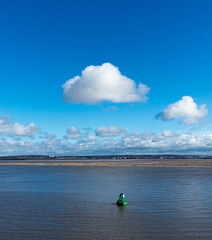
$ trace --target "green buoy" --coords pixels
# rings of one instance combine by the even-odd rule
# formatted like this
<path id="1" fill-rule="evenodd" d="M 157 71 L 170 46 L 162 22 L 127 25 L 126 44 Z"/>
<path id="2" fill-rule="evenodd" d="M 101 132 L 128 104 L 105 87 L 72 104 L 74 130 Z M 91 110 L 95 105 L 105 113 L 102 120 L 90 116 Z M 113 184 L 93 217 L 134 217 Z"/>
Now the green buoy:
<path id="1" fill-rule="evenodd" d="M 126 202 L 125 195 L 122 193 L 120 193 L 117 203 L 117 205 L 123 205 L 121 206 L 126 205 L 127 205 L 127 200 Z"/>

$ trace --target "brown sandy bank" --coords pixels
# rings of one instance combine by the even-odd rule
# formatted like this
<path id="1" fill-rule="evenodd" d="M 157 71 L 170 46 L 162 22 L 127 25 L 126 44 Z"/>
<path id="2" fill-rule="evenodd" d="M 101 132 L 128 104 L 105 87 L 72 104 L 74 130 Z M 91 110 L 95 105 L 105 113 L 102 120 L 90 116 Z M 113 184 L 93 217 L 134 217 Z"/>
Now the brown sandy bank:
<path id="1" fill-rule="evenodd" d="M 5 165 L 10 165 L 31 166 L 106 166 L 104 167 L 111 166 L 116 166 L 131 167 L 135 166 L 140 167 L 195 167 L 208 168 L 212 168 L 212 160 L 208 159 L 208 160 L 204 159 L 186 160 L 172 160 L 174 159 L 168 160 L 170 159 L 164 160 L 148 160 L 142 159 L 135 161 L 129 159 L 126 161 L 108 161 L 104 160 L 94 161 L 71 161 L 73 160 L 68 161 L 64 161 L 62 160 L 49 162 L 51 161 L 45 161 L 21 162 L 17 161 L 11 162 L 7 162 L 5 161 L 0 163 L 0 166 Z"/>

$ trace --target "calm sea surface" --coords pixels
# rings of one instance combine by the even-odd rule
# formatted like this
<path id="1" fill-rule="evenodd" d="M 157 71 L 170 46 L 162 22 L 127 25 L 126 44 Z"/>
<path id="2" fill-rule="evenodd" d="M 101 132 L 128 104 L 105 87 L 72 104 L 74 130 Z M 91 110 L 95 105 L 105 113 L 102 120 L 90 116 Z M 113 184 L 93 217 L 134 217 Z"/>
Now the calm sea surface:
<path id="1" fill-rule="evenodd" d="M 6 240 L 11 239 L 29 240 L 34 239 L 44 240 L 81 239 L 122 239 L 181 240 L 185 239 L 192 240 L 199 239 L 203 240 L 212 239 L 212 169 L 208 168 L 152 168 L 130 167 L 102 167 L 22 166 L 0 166 L 0 239 Z M 127 207 L 119 207 L 115 204 L 120 192 L 124 192 L 128 203 Z"/>

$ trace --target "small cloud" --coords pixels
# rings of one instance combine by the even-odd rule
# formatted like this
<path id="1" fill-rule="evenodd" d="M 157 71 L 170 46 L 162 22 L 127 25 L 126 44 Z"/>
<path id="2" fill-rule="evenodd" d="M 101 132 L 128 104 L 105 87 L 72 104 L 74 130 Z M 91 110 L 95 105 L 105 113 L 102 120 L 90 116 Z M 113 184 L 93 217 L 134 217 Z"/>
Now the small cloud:
<path id="1" fill-rule="evenodd" d="M 208 111 L 205 104 L 198 106 L 194 101 L 192 97 L 188 96 L 183 96 L 182 99 L 175 103 L 171 104 L 165 109 L 164 108 L 163 112 L 159 113 L 156 115 L 156 119 L 161 119 L 165 121 L 168 121 L 173 119 L 182 118 L 181 123 L 188 124 L 188 125 L 191 124 L 197 123 L 201 120 L 200 119 L 205 117 L 208 113 Z"/>
<path id="2" fill-rule="evenodd" d="M 110 106 L 112 107 L 108 107 L 102 110 L 103 112 L 107 112 L 111 110 L 114 111 L 118 110 L 118 107 L 114 106 Z"/>
<path id="3" fill-rule="evenodd" d="M 10 131 L 11 133 L 11 126 L 12 128 L 11 120 L 11 116 L 4 115 L 0 115 L 0 133 L 1 135 L 8 134 Z"/>
<path id="4" fill-rule="evenodd" d="M 65 102 L 72 103 L 76 103 L 95 104 L 99 103 L 103 101 L 108 101 L 116 103 L 131 102 L 146 102 L 148 98 L 147 95 L 150 90 L 149 87 L 141 83 L 140 82 L 137 88 L 135 81 L 121 74 L 118 68 L 110 63 L 105 63 L 100 66 L 89 66 L 84 69 L 81 76 L 77 76 L 67 81 L 62 85 L 63 91 L 63 98 Z"/>
<path id="5" fill-rule="evenodd" d="M 87 141 L 90 142 L 94 142 L 98 141 L 98 138 L 95 136 L 91 136 L 93 135 L 89 136 L 88 137 Z"/>
<path id="6" fill-rule="evenodd" d="M 8 115 L 0 115 L 0 124 L 9 124 L 10 122 L 12 117 Z"/>
<path id="7" fill-rule="evenodd" d="M 92 131 L 94 130 L 90 127 L 85 127 L 87 128 L 83 128 L 83 132 L 84 130 L 87 134 L 87 135 Z"/>
<path id="8" fill-rule="evenodd" d="M 164 137 L 172 137 L 176 135 L 174 132 L 167 130 L 165 131 L 164 131 L 160 134 Z"/>
<path id="9" fill-rule="evenodd" d="M 25 126 L 21 124 L 17 123 L 15 123 L 12 127 L 12 131 L 15 136 L 24 136 L 31 137 L 35 135 L 37 132 L 38 134 L 39 129 L 35 124 L 31 122 L 30 124 Z"/>
<path id="10" fill-rule="evenodd" d="M 11 116 L 7 116 L 1 115 L 0 118 L 0 133 L 1 135 L 16 136 L 32 137 L 39 132 L 39 128 L 33 123 L 32 122 L 28 125 L 23 125 L 19 123 L 12 124 L 11 121 Z"/>
<path id="11" fill-rule="evenodd" d="M 63 137 L 66 139 L 78 139 L 86 137 L 86 135 L 81 133 L 78 128 L 77 128 L 73 126 L 71 127 L 70 128 L 66 130 L 66 135 Z"/>
<path id="12" fill-rule="evenodd" d="M 54 134 L 46 134 L 45 137 L 47 139 L 55 139 L 56 137 L 56 135 Z"/>
<path id="13" fill-rule="evenodd" d="M 119 127 L 111 126 L 109 127 L 100 127 L 95 130 L 95 132 L 96 136 L 103 137 L 110 137 L 119 136 L 123 134 L 127 131 L 127 127 L 126 129 L 120 129 Z"/>

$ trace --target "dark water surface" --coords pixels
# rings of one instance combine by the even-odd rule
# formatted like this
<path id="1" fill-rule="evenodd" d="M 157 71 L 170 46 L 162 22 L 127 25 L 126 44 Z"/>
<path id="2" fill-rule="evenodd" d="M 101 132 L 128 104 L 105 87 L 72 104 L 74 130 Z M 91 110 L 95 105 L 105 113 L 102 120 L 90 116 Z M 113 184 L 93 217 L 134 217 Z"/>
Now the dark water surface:
<path id="1" fill-rule="evenodd" d="M 22 240 L 37 239 L 56 240 L 67 239 L 143 239 L 170 240 L 183 239 L 194 240 L 199 239 L 203 240 L 212 239 L 212 169 L 208 168 L 152 168 L 130 167 L 101 167 L 23 166 L 0 166 L 0 239 L 18 239 Z M 121 191 L 125 193 L 128 203 L 127 207 L 117 207 L 115 203 Z"/>

